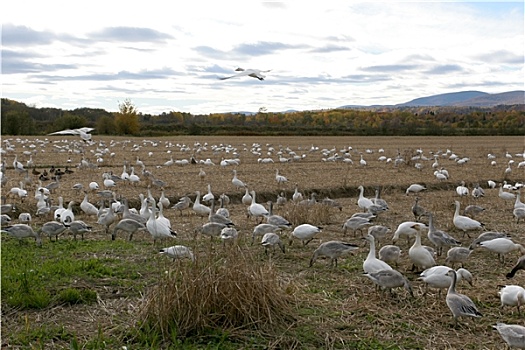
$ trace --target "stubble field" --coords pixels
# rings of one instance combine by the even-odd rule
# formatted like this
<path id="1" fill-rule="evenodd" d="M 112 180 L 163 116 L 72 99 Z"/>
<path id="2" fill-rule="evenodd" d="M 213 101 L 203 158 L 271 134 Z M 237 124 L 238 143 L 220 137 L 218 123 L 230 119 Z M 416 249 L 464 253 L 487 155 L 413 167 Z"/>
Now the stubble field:
<path id="1" fill-rule="evenodd" d="M 388 226 L 393 232 L 400 223 L 414 219 L 411 209 L 415 195 L 405 195 L 405 189 L 412 183 L 422 184 L 428 189 L 420 193 L 420 204 L 433 213 L 436 226 L 454 236 L 466 247 L 480 232 L 473 232 L 470 239 L 453 227 L 454 200 L 460 200 L 462 208 L 470 204 L 482 205 L 486 211 L 478 217 L 490 231 L 506 231 L 517 242 L 525 244 L 522 223 L 517 224 L 512 214 L 513 203 L 498 198 L 498 189 L 487 189 L 487 180 L 512 183 L 525 181 L 524 168 L 516 168 L 525 149 L 524 137 L 217 137 L 115 138 L 92 136 L 96 143 L 88 147 L 74 137 L 60 138 L 13 138 L 3 136 L 15 149 L 1 155 L 8 167 L 5 174 L 9 181 L 1 188 L 4 196 L 25 177 L 11 169 L 15 153 L 23 164 L 30 158 L 22 152 L 30 151 L 38 172 L 53 166 L 63 169 L 69 164 L 74 173 L 62 175 L 58 189 L 50 196 L 56 204 L 60 195 L 66 204 L 75 200 L 75 217 L 93 226 L 93 233 L 87 233 L 84 241 L 74 241 L 69 234 L 62 235 L 56 243 L 44 237 L 42 247 L 37 247 L 31 239 L 21 243 L 2 232 L 2 347 L 11 348 L 138 348 L 286 348 L 309 349 L 327 348 L 398 349 L 501 349 L 505 345 L 492 326 L 497 322 L 524 324 L 515 308 L 501 308 L 498 294 L 501 284 L 523 284 L 523 272 L 510 281 L 505 278 L 517 259 L 518 253 L 508 254 L 504 263 L 499 263 L 496 254 L 477 248 L 464 266 L 475 276 L 474 284 L 458 283 L 458 290 L 473 299 L 484 317 L 477 319 L 460 319 L 460 325 L 455 327 L 443 293 L 432 292 L 423 297 L 423 285 L 412 271 L 407 252 L 411 245 L 404 239 L 397 241 L 404 253 L 397 269 L 409 279 L 415 294 L 413 299 L 402 289 L 395 291 L 395 296 L 378 292 L 372 282 L 362 274 L 362 263 L 369 251 L 360 233 L 343 235 L 342 224 L 353 214 L 362 210 L 357 207 L 358 186 L 365 186 L 365 197 L 373 197 L 375 188 L 381 186 L 381 195 L 389 204 L 390 210 L 378 216 L 373 223 Z M 177 270 L 191 269 L 191 261 L 173 261 L 158 253 L 159 249 L 180 243 L 192 248 L 199 262 L 214 254 L 251 254 L 250 262 L 271 269 L 276 274 L 281 292 L 286 295 L 293 316 L 285 328 L 243 329 L 228 327 L 192 337 L 154 336 L 136 328 L 140 314 L 159 282 Z M 148 183 L 136 162 L 138 157 L 155 178 L 166 182 L 164 190 L 172 205 L 185 194 L 194 200 L 196 190 L 206 195 L 208 183 L 216 198 L 224 192 L 232 201 L 227 207 L 239 233 L 236 249 L 225 247 L 220 240 L 193 234 L 195 229 L 207 221 L 188 210 L 181 214 L 173 209 L 164 209 L 164 215 L 170 219 L 178 238 L 154 244 L 149 232 L 137 233 L 130 243 L 122 233 L 113 242 L 94 217 L 83 215 L 78 206 L 85 195 L 72 189 L 73 184 L 80 183 L 86 188 L 91 181 L 103 182 L 102 173 L 111 171 L 119 177 L 126 161 L 142 179 L 136 186 L 120 182 L 113 189 L 118 197 L 127 197 L 131 207 L 140 208 L 139 193 L 146 195 Z M 268 257 L 258 242 L 251 244 L 251 234 L 257 222 L 246 216 L 246 206 L 240 202 L 245 191 L 232 186 L 233 170 L 256 194 L 257 203 L 273 202 L 282 191 L 289 201 L 284 205 L 274 207 L 274 212 L 288 218 L 294 226 L 306 222 L 324 229 L 305 247 L 297 240 L 289 246 L 289 232 L 282 233 L 287 253 L 277 250 Z M 328 260 L 320 259 L 310 268 L 309 259 L 320 242 L 341 240 L 361 246 L 354 254 L 340 259 L 337 267 L 330 267 Z M 11 215 L 15 224 L 20 211 L 33 214 L 32 225 L 36 230 L 52 217 L 35 217 L 36 201 L 34 194 L 39 178 L 30 172 L 34 187 L 28 187 L 28 197 L 22 202 L 14 197 L 6 200 L 17 204 L 17 212 Z M 339 201 L 343 210 L 318 204 L 305 210 L 290 201 L 296 184 L 306 199 L 315 191 L 318 200 L 328 197 Z M 485 197 L 476 199 L 471 196 L 459 198 L 455 190 L 462 180 L 471 190 L 476 182 L 485 190 Z M 23 308 L 20 294 L 45 294 L 44 308 Z M 216 165 L 193 164 L 164 166 L 165 161 L 188 159 L 193 156 L 197 161 L 209 159 Z M 434 175 L 433 156 L 451 174 L 449 179 L 440 182 Z M 85 297 L 69 303 L 63 290 L 88 291 Z M 97 168 L 77 169 L 82 157 L 94 164 L 101 158 Z M 401 157 L 406 161 L 396 166 L 391 162 L 377 160 L 383 155 L 388 158 Z M 220 166 L 221 158 L 241 160 L 238 165 Z M 461 165 L 449 158 L 452 153 L 470 160 Z M 352 159 L 353 163 L 328 160 L 336 154 Z M 289 181 L 278 185 L 275 178 L 276 168 Z M 513 158 L 512 173 L 504 174 L 508 164 L 507 151 Z M 157 200 L 161 194 L 161 189 L 152 184 L 150 191 Z M 293 150 L 300 160 L 279 162 L 279 150 L 283 158 L 293 158 Z M 378 248 L 392 242 L 390 235 L 378 243 Z M 93 204 L 101 198 L 91 191 L 88 197 Z M 496 155 L 496 165 L 490 165 L 489 153 Z M 273 158 L 273 163 L 257 162 L 266 157 Z M 436 258 L 437 264 L 444 265 L 444 255 Z M 419 154 L 430 160 L 410 160 Z M 202 180 L 198 175 L 201 168 L 207 174 Z M 361 154 L 368 165 L 360 166 Z M 423 244 L 432 245 L 424 234 Z"/>

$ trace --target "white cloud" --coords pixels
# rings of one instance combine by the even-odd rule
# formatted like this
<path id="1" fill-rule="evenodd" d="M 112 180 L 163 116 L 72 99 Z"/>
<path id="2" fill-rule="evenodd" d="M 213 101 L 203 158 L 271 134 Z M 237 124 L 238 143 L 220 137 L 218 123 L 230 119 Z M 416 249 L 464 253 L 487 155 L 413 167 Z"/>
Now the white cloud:
<path id="1" fill-rule="evenodd" d="M 11 2 L 3 7 L 10 14 L 8 23 L 4 23 L 2 56 L 3 96 L 42 106 L 69 108 L 86 106 L 117 110 L 117 101 L 129 97 L 143 113 L 156 113 L 178 110 L 195 113 L 203 113 L 250 110 L 265 106 L 271 111 L 331 108 L 351 104 L 392 104 L 431 94 L 451 92 L 458 88 L 497 92 L 523 89 L 524 25 L 524 2 L 501 3 L 445 2 L 370 2 L 350 3 L 330 1 L 317 2 L 291 1 L 282 2 L 216 1 L 186 2 L 168 7 L 166 2 L 155 0 L 135 6 L 123 1 L 93 1 L 87 2 L 47 1 Z M 272 69 L 264 82 L 249 78 L 220 81 L 218 77 L 229 75 L 239 66 L 246 68 Z"/>

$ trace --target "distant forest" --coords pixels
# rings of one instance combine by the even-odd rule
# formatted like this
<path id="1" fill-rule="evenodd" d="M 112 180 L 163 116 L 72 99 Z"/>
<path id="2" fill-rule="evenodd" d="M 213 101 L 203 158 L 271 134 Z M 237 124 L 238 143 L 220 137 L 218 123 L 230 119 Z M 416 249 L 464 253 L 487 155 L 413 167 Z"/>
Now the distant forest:
<path id="1" fill-rule="evenodd" d="M 219 113 L 200 115 L 173 111 L 157 115 L 141 114 L 128 99 L 125 106 L 121 105 L 119 112 L 108 112 L 102 109 L 84 108 L 65 110 L 54 108 L 35 108 L 13 100 L 1 98 L 1 135 L 44 135 L 58 130 L 78 128 L 87 126 L 95 128 L 93 134 L 149 136 L 178 135 L 361 135 L 525 135 L 525 105 L 502 105 L 488 108 L 474 107 L 381 107 L 362 109 L 335 109 L 276 113 L 267 111 L 263 108 L 257 113 L 250 114 L 236 113 Z"/>

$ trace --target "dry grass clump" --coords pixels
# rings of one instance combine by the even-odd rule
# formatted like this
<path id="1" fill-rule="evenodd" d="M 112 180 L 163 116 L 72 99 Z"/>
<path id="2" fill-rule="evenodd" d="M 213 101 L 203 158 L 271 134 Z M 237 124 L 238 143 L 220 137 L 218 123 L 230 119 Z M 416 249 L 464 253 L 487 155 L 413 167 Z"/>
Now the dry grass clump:
<path id="1" fill-rule="evenodd" d="M 295 318 L 292 296 L 287 293 L 278 276 L 276 267 L 270 263 L 257 261 L 252 253 L 240 250 L 236 245 L 227 249 L 220 249 L 208 252 L 194 263 L 181 263 L 155 286 L 146 298 L 139 319 L 142 326 L 149 330 L 154 329 L 166 339 L 174 334 L 179 338 L 204 335 L 208 332 L 216 330 L 229 332 L 235 338 L 235 332 L 256 331 L 267 333 L 279 332 L 288 327 Z"/>
<path id="2" fill-rule="evenodd" d="M 295 226 L 307 223 L 313 225 L 323 225 L 331 223 L 334 211 L 338 211 L 338 209 L 321 203 L 316 203 L 314 204 L 293 204 L 287 205 L 279 215 L 281 215 L 285 217 Z"/>

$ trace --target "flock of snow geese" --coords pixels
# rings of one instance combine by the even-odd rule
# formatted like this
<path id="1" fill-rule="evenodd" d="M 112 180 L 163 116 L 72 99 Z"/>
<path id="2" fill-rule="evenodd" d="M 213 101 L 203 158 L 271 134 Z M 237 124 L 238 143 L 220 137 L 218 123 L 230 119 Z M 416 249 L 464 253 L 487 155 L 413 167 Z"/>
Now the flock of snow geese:
<path id="1" fill-rule="evenodd" d="M 207 178 L 206 167 L 231 168 L 231 187 L 244 193 L 242 201 L 248 215 L 256 220 L 252 235 L 252 242 L 261 237 L 260 242 L 266 252 L 275 254 L 275 247 L 286 253 L 282 232 L 290 232 L 290 239 L 300 240 L 304 246 L 321 235 L 323 228 L 306 223 L 295 226 L 285 218 L 273 212 L 273 200 L 266 206 L 257 202 L 256 191 L 238 177 L 237 169 L 241 163 L 241 152 L 248 152 L 255 156 L 258 163 L 280 163 L 300 161 L 315 155 L 323 162 L 337 162 L 353 164 L 351 147 L 340 150 L 312 146 L 294 150 L 288 147 L 256 144 L 239 147 L 223 144 L 213 145 L 197 142 L 192 146 L 164 141 L 169 160 L 148 169 L 143 160 L 122 152 L 134 152 L 148 145 L 158 146 L 161 141 L 113 141 L 108 145 L 102 141 L 94 142 L 89 133 L 93 129 L 83 128 L 54 133 L 54 135 L 78 135 L 81 140 L 17 139 L 4 139 L 1 150 L 2 164 L 0 171 L 2 190 L 1 223 L 3 231 L 18 239 L 33 238 L 41 245 L 43 235 L 55 240 L 67 230 L 74 236 L 88 234 L 96 224 L 114 240 L 119 232 L 126 232 L 130 241 L 136 232 L 149 232 L 154 242 L 177 238 L 177 231 L 165 211 L 173 208 L 175 213 L 194 212 L 189 214 L 207 218 L 207 222 L 195 228 L 195 234 L 219 238 L 225 242 L 235 242 L 240 235 L 228 210 L 230 199 L 226 194 L 214 196 L 209 185 L 205 196 L 195 189 L 195 200 L 186 195 L 173 205 L 165 194 L 166 182 L 154 175 L 156 168 L 175 166 L 196 166 L 199 171 L 194 175 L 202 181 Z M 514 203 L 512 213 L 517 223 L 525 219 L 525 204 L 521 202 L 520 193 L 523 183 L 489 182 L 469 189 L 463 181 L 457 186 L 453 224 L 457 231 L 468 237 L 472 231 L 480 233 L 468 247 L 461 246 L 460 241 L 436 226 L 434 214 L 421 205 L 420 196 L 429 191 L 425 186 L 415 183 L 406 188 L 405 194 L 414 198 L 412 209 L 414 220 L 399 223 L 393 234 L 392 243 L 381 247 L 376 255 L 376 244 L 391 232 L 390 228 L 374 223 L 374 219 L 389 210 L 389 205 L 381 196 L 381 188 L 377 189 L 374 199 L 365 197 L 365 187 L 360 185 L 356 204 L 363 211 L 354 214 L 342 224 L 344 236 L 350 229 L 355 235 L 366 228 L 365 239 L 370 248 L 362 266 L 364 275 L 380 288 L 391 292 L 395 288 L 405 288 L 410 295 L 414 294 L 410 281 L 396 268 L 401 256 L 401 249 L 396 244 L 400 238 L 415 239 L 407 252 L 414 271 L 420 271 L 418 280 L 425 284 L 425 295 L 430 288 L 447 291 L 445 300 L 457 326 L 459 317 L 481 317 L 482 313 L 470 298 L 455 289 L 462 279 L 471 284 L 474 277 L 464 266 L 472 252 L 479 247 L 498 254 L 498 259 L 503 262 L 508 253 L 518 251 L 523 255 L 507 275 L 509 279 L 525 267 L 525 248 L 512 240 L 510 233 L 484 230 L 484 224 L 475 219 L 485 209 L 472 204 L 461 211 L 461 199 L 467 196 L 478 198 L 485 196 L 485 191 L 498 187 L 496 199 Z M 120 176 L 105 170 L 100 185 L 94 177 L 85 187 L 81 182 L 71 186 L 75 193 L 84 193 L 82 202 L 65 201 L 62 196 L 56 197 L 57 189 L 64 185 L 61 179 L 74 171 L 83 171 L 87 174 L 97 174 L 96 170 L 108 169 L 107 162 L 131 157 L 135 159 L 134 165 L 126 163 L 117 166 L 123 170 Z M 410 161 L 418 171 L 430 166 L 437 180 L 442 181 L 449 179 L 448 171 L 440 163 L 451 161 L 459 165 L 469 163 L 469 158 L 456 156 L 451 150 L 435 152 L 428 158 L 420 148 Z M 313 252 L 309 265 L 313 266 L 319 257 L 328 257 L 331 265 L 337 266 L 339 258 L 358 249 L 359 245 L 331 239 L 321 243 Z M 525 348 L 525 326 L 499 322 L 494 327 L 511 347 Z M 515 306 L 518 310 L 525 302 L 525 289 L 517 285 L 505 285 L 499 292 L 502 306 Z M 507 176 L 515 169 L 525 168 L 525 150 L 523 154 L 487 155 L 490 166 L 496 166 L 498 157 L 505 159 Z M 64 169 L 38 167 L 34 160 L 40 152 L 56 152 L 68 164 Z M 341 205 L 328 197 L 319 202 L 313 192 L 310 199 L 305 199 L 296 184 L 290 201 L 295 205 L 327 204 L 342 209 Z M 193 261 L 197 258 L 190 248 L 181 244 L 160 249 L 160 253 L 175 259 L 187 258 Z M 128 199 L 116 195 L 117 190 L 124 187 L 135 190 L 140 202 L 140 208 L 130 208 Z M 408 160 L 398 152 L 396 157 L 386 158 L 384 150 L 380 148 L 378 161 L 397 167 Z M 369 149 L 360 153 L 356 166 L 367 167 L 364 155 L 375 152 Z M 276 169 L 275 182 L 279 187 L 290 181 Z M 32 216 L 53 219 L 44 223 L 35 231 Z M 191 155 L 185 159 L 173 160 L 172 148 Z M 88 201 L 91 194 L 97 194 L 101 199 L 98 207 Z M 281 193 L 275 200 L 275 205 L 283 205 L 288 199 Z M 442 257 L 447 248 L 445 265 L 438 265 L 436 261 Z M 153 197 L 150 188 L 160 189 L 160 198 Z M 422 238 L 425 234 L 433 247 L 422 245 Z M 19 212 L 17 208 L 23 204 L 23 208 L 33 208 L 33 212 Z M 13 158 L 11 167 L 5 160 L 9 157 Z M 73 164 L 71 156 L 81 160 Z M 462 266 L 457 271 L 453 268 L 457 263 Z M 523 159 L 515 166 L 514 158 Z M 241 73 L 252 76 L 248 70 Z M 80 214 L 87 222 L 78 219 Z M 51 205 L 56 198 L 58 205 Z M 424 217 L 429 224 L 421 222 Z M 147 193 L 138 193 L 141 188 Z"/>

